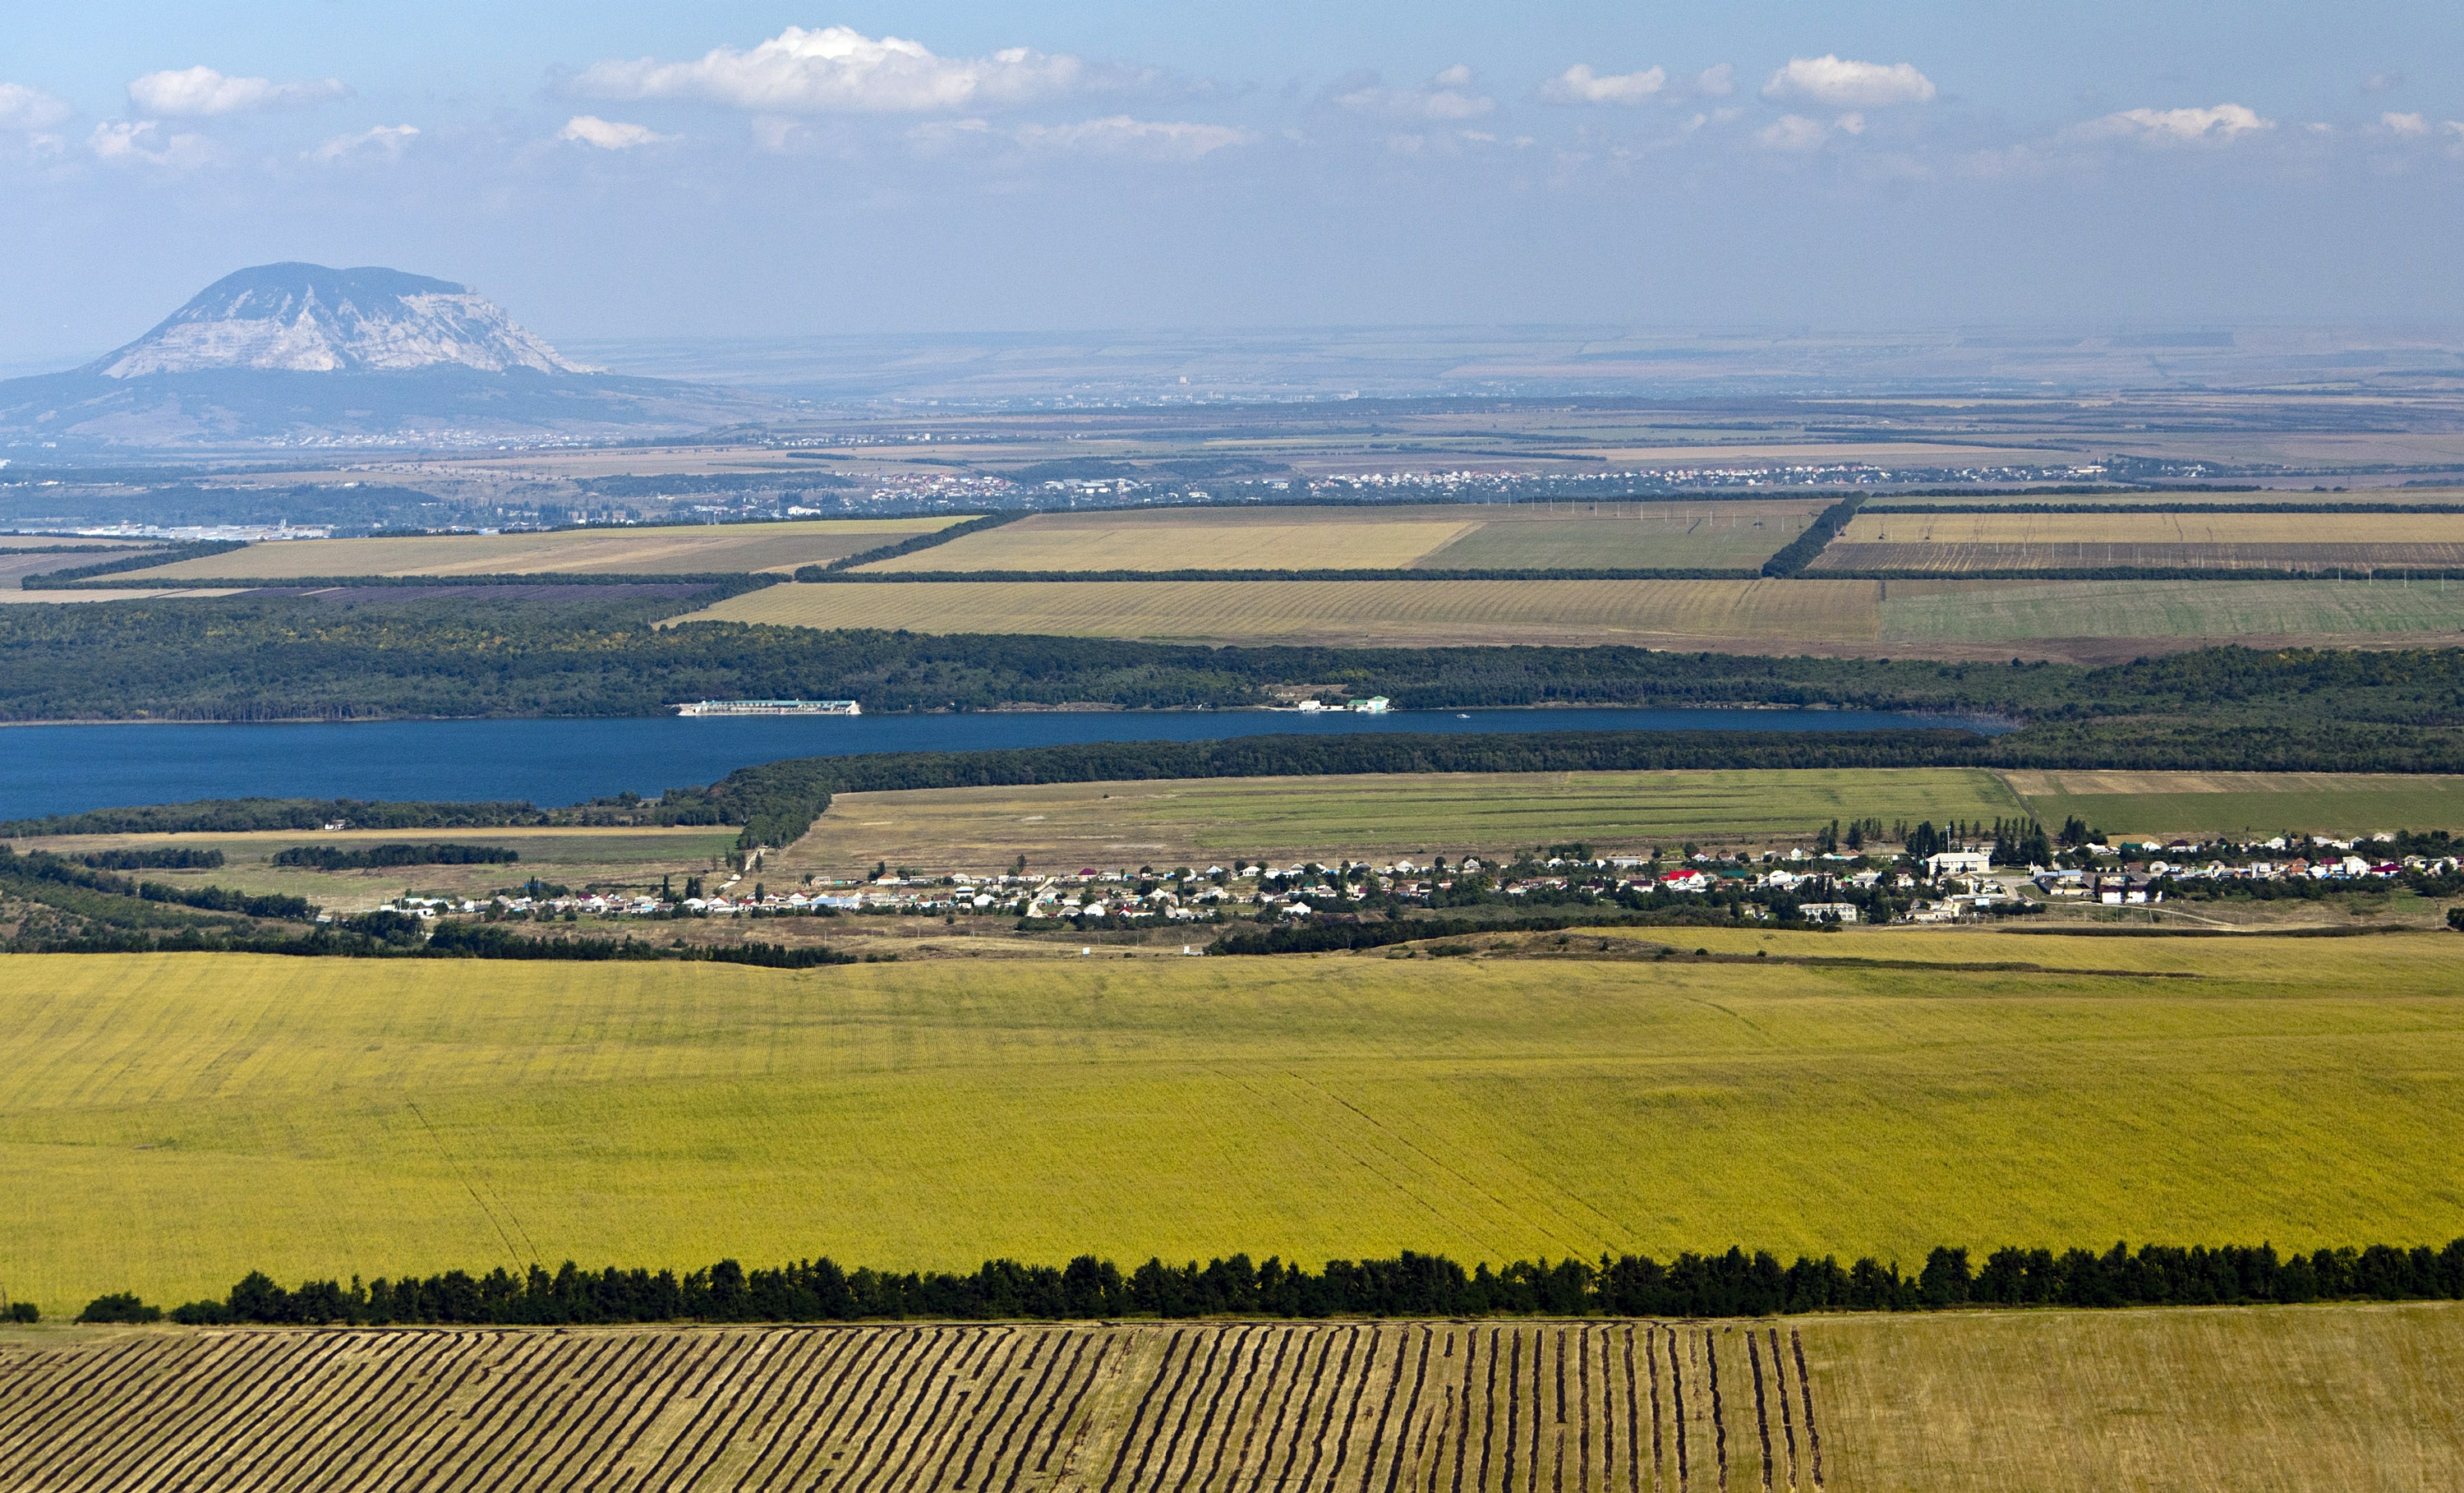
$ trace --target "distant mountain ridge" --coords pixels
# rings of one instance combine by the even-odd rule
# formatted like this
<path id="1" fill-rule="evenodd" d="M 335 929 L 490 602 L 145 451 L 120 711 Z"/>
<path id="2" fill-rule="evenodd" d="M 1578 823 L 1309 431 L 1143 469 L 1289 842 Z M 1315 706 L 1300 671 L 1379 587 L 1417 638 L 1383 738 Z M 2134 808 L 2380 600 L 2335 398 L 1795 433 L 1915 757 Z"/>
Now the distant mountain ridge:
<path id="1" fill-rule="evenodd" d="M 116 379 L 239 368 L 299 372 L 399 372 L 451 364 L 492 373 L 523 367 L 543 373 L 584 373 L 598 371 L 571 362 L 465 285 L 378 267 L 338 270 L 313 264 L 287 262 L 241 270 L 215 282 L 143 337 L 79 370 Z"/>
<path id="2" fill-rule="evenodd" d="M 566 358 L 465 285 L 381 267 L 344 269 L 289 261 L 242 270 L 214 282 L 141 338 L 73 371 L 0 382 L 0 449 L 176 449 L 320 446 L 469 447 L 545 439 L 590 442 L 694 434 L 716 426 L 759 422 L 790 408 L 790 402 L 745 390 L 609 374 Z"/>

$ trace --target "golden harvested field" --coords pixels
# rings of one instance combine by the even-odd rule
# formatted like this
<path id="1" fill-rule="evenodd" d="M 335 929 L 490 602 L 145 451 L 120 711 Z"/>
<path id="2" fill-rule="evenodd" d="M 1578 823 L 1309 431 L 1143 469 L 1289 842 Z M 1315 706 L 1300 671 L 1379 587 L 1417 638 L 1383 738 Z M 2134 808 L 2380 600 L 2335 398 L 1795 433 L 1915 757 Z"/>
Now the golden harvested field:
<path id="1" fill-rule="evenodd" d="M 1042 870 L 1227 863 L 1232 859 L 1495 855 L 1580 840 L 1603 854 L 1685 841 L 1752 845 L 1809 844 L 1814 831 L 1835 819 L 1989 820 L 2026 812 L 1991 773 L 1969 769 L 1828 770 L 1398 775 L 1103 782 L 838 795 L 808 835 L 764 863 L 772 873 L 861 873 L 876 862 L 946 870 L 999 870 L 1021 854 Z"/>
<path id="2" fill-rule="evenodd" d="M 1958 1313 L 1689 1323 L 1612 1320 L 833 1327 L 725 1328 L 118 1331 L 82 1337 L 27 1330 L 0 1336 L 0 1474 L 13 1488 L 263 1489 L 811 1488 L 1195 1493 L 1275 1487 L 1685 1493 L 1729 1486 L 1850 1493 L 2085 1493 L 2125 1485 L 2207 1493 L 2444 1490 L 2464 1451 L 2464 1309 L 2445 1304 Z"/>
<path id="3" fill-rule="evenodd" d="M 828 561 L 947 526 L 957 518 L 924 517 L 694 526 L 591 529 L 522 534 L 429 536 L 288 541 L 252 545 L 245 549 L 116 577 L 133 587 L 156 586 L 187 578 L 279 580 L 305 577 L 522 574 L 677 574 L 775 572 Z"/>
<path id="4" fill-rule="evenodd" d="M 536 878 L 575 889 L 635 888 L 656 889 L 663 876 L 708 873 L 736 842 L 736 830 L 705 827 L 630 828 L 547 827 L 500 829 L 295 831 L 33 837 L 11 844 L 72 855 L 155 845 L 224 852 L 225 866 L 208 869 L 149 868 L 120 873 L 178 886 L 221 886 L 253 892 L 301 896 L 334 913 L 366 911 L 408 889 L 422 895 L 479 896 Z M 519 856 L 515 863 L 402 867 L 327 871 L 271 864 L 275 853 L 297 845 L 331 845 L 348 850 L 385 845 L 442 844 L 503 846 Z"/>
<path id="5" fill-rule="evenodd" d="M 877 571 L 1285 569 L 1753 568 L 1803 531 L 1821 505 L 1805 499 L 1771 502 L 1586 503 L 1175 510 L 1041 515 L 865 567 Z"/>
<path id="6" fill-rule="evenodd" d="M 2260 840 L 2284 832 L 2314 833 L 2341 838 L 2394 830 L 2464 829 L 2464 779 L 2423 775 L 2381 775 L 2031 771 L 2001 775 L 2042 822 L 2056 825 L 2074 814 L 2106 833 L 2190 834 L 2218 832 Z"/>
<path id="7" fill-rule="evenodd" d="M 1780 581 L 1531 582 L 1507 581 L 1050 582 L 836 583 L 776 586 L 733 599 L 676 621 L 723 620 L 830 628 L 881 627 L 937 633 L 966 632 L 1114 637 L 1176 641 L 1400 646 L 1527 643 L 1706 647 L 1720 641 L 1763 644 L 1774 639 L 1872 640 L 1878 624 L 1876 582 Z"/>
<path id="8" fill-rule="evenodd" d="M 2271 1240 L 2280 1247 L 2452 1239 L 2463 1202 L 2464 940 L 2443 933 L 2369 938 L 2081 939 L 2008 933 L 1685 932 L 1684 941 L 1776 957 L 1738 962 L 1353 957 L 975 961 L 964 955 L 791 973 L 704 965 L 322 960 L 237 955 L 8 955 L 0 965 L 0 1286 L 57 1316 L 108 1290 L 175 1302 L 222 1292 L 253 1267 L 291 1281 L 554 1262 L 653 1266 L 832 1257 L 902 1268 L 970 1268 L 986 1258 L 1364 1258 L 1414 1247 L 1472 1261 L 1727 1246 L 1920 1260 L 1929 1246 Z M 1915 961 L 1915 968 L 1786 963 L 1800 954 Z"/>
<path id="9" fill-rule="evenodd" d="M 1815 572 L 1892 569 L 1958 573 L 1963 571 L 2101 566 L 2197 567 L 2220 569 L 2437 568 L 2464 565 L 2464 515 L 2336 514 L 1963 514 L 1858 515 L 1810 569 Z"/>
<path id="10" fill-rule="evenodd" d="M 2427 1490 L 2450 1486 L 2464 1460 L 2464 1306 L 2441 1302 L 2417 1306 L 2347 1306 L 2105 1311 L 1979 1312 L 1805 1320 L 1801 1329 L 1831 1486 L 1851 1493 L 2096 1493 L 2118 1488 L 2167 1489 L 2171 1493 L 2312 1493 L 2322 1489 Z"/>

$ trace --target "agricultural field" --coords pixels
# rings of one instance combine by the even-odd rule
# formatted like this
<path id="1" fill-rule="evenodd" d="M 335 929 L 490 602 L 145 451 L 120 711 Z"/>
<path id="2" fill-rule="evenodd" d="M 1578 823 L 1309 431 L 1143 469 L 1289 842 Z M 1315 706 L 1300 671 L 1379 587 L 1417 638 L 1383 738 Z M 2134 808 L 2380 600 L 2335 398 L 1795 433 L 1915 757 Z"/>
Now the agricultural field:
<path id="1" fill-rule="evenodd" d="M 115 577 L 132 587 L 159 586 L 189 578 L 257 580 L 362 576 L 458 576 L 502 574 L 702 574 L 790 571 L 802 565 L 823 563 L 948 526 L 957 518 L 926 517 L 565 530 L 537 533 L 293 540 L 251 545 L 244 549 Z"/>
<path id="2" fill-rule="evenodd" d="M 1497 855 L 1580 840 L 1604 855 L 1676 844 L 1809 845 L 1815 830 L 1836 819 L 1988 820 L 2025 813 L 2022 803 L 1989 771 L 1964 769 L 1380 775 L 1080 783 L 842 794 L 805 838 L 766 859 L 765 870 L 842 876 L 862 873 L 876 862 L 945 870 L 1001 870 L 1022 853 L 1033 868 L 1222 863 L 1233 859 Z"/>
<path id="3" fill-rule="evenodd" d="M 2393 830 L 2464 829 L 2464 779 L 2423 775 L 2372 775 L 2074 771 L 2012 771 L 2000 775 L 2038 820 L 2055 826 L 2074 815 L 2109 834 L 2228 834 L 2239 839 L 2263 840 L 2280 833 L 2311 833 L 2338 838 Z"/>
<path id="4" fill-rule="evenodd" d="M 127 558 L 100 550 L 55 553 L 35 546 L 46 544 L 57 544 L 57 540 L 35 540 L 18 544 L 0 543 L 0 588 L 18 589 L 24 578 L 29 575 L 84 566 Z"/>
<path id="5" fill-rule="evenodd" d="M 869 571 L 1084 571 L 1217 569 L 1323 569 L 1754 568 L 1802 532 L 1823 505 L 1810 498 L 1769 502 L 1657 502 L 1169 510 L 1041 515 L 861 568 Z"/>
<path id="6" fill-rule="evenodd" d="M 2337 566 L 2358 570 L 2464 567 L 2464 515 L 2297 513 L 2273 514 L 1948 513 L 1937 515 L 1859 514 L 1810 568 L 1813 573 L 1884 569 L 1956 574 L 1964 571 L 2110 566 L 2185 567 L 2315 572 Z"/>
<path id="7" fill-rule="evenodd" d="M 1743 959 L 1331 956 L 1011 960 L 994 980 L 955 935 L 935 956 L 793 973 L 716 965 L 325 960 L 239 955 L 16 955 L 0 958 L 0 1288 L 59 1315 L 108 1290 L 174 1302 L 219 1294 L 252 1268 L 293 1282 L 576 1260 L 589 1266 L 833 1258 L 900 1268 L 971 1268 L 986 1258 L 1364 1258 L 1420 1248 L 1469 1261 L 1749 1246 L 1917 1262 L 1934 1244 L 2274 1241 L 2279 1248 L 2453 1237 L 2464 1165 L 2449 1139 L 2464 1122 L 2464 940 L 2449 934 L 2141 940 L 1962 933 L 1685 930 L 1683 939 Z"/>
<path id="8" fill-rule="evenodd" d="M 222 851 L 226 864 L 212 868 L 145 868 L 118 874 L 183 887 L 219 886 L 259 894 L 298 895 L 335 914 L 365 911 L 407 891 L 423 896 L 477 897 L 537 878 L 575 889 L 658 889 L 665 874 L 682 878 L 711 871 L 736 843 L 737 831 L 720 827 L 559 828 L 301 831 L 35 837 L 8 842 L 20 849 L 43 849 L 75 856 L 122 849 L 159 847 Z M 275 855 L 296 846 L 328 845 L 351 851 L 385 845 L 441 844 L 496 846 L 516 852 L 516 862 L 327 870 L 273 865 Z"/>
<path id="9" fill-rule="evenodd" d="M 1882 652 L 1913 656 L 1908 646 L 2062 644 L 2092 658 L 2095 639 L 2127 640 L 2131 646 L 2168 640 L 2186 646 L 2236 643 L 2256 647 L 2456 646 L 2464 625 L 2464 583 L 2382 579 L 2308 582 L 2057 582 L 2016 583 L 1903 581 L 1880 582 L 1886 595 L 1877 604 Z M 2061 653 L 2062 648 L 2013 648 L 2011 651 Z"/>
<path id="10" fill-rule="evenodd" d="M 673 621 L 723 620 L 830 628 L 872 626 L 935 633 L 994 633 L 1111 637 L 1211 643 L 1420 646 L 1485 644 L 1618 644 L 1767 650 L 1775 639 L 1870 642 L 1878 625 L 1876 582 L 1755 581 L 1619 581 L 1014 582 L 775 585 Z M 922 554 L 944 555 L 962 540 Z"/>
<path id="11" fill-rule="evenodd" d="M 99 1473 L 120 1488 L 785 1488 L 1069 1490 L 1447 1489 L 1622 1493 L 1740 1488 L 2073 1493 L 2128 1484 L 2213 1493 L 2358 1487 L 2431 1492 L 2464 1455 L 2464 1308 L 2429 1305 L 1823 1317 L 1725 1323 L 1590 1320 L 582 1329 L 123 1331 L 82 1338 L 25 1331 L 0 1335 L 0 1477 L 16 1488 L 68 1488 Z"/>
<path id="12" fill-rule="evenodd" d="M 2139 505 L 2151 509 L 2238 507 L 2264 504 L 2291 509 L 2352 505 L 2383 505 L 2428 506 L 2464 504 L 2464 488 L 2402 486 L 2398 487 L 2362 487 L 2317 492 L 2303 487 L 2236 491 L 2171 491 L 2091 490 L 2073 492 L 1968 490 L 1955 493 L 1895 493 L 1874 498 L 1869 506 L 1965 509 L 1992 504 L 2006 504 L 2015 508 L 2080 508 Z"/>

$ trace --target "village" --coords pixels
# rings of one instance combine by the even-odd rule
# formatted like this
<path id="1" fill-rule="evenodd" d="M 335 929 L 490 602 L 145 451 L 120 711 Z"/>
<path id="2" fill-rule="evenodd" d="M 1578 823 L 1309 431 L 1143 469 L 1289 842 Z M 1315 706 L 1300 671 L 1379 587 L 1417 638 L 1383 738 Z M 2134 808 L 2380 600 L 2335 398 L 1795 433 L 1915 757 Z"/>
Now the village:
<path id="1" fill-rule="evenodd" d="M 445 916 L 542 920 L 874 915 L 1014 918 L 1023 930 L 1405 914 L 1414 910 L 1614 905 L 1639 911 L 1696 904 L 1720 907 L 1735 917 L 1821 924 L 1968 922 L 2034 912 L 2067 904 L 2145 908 L 2184 894 L 2212 896 L 2267 884 L 2299 893 L 2458 874 L 2457 857 L 2387 853 L 2399 837 L 2385 833 L 2365 840 L 2272 840 L 2245 847 L 2175 839 L 2086 845 L 2055 853 L 2052 864 L 2005 865 L 1993 846 L 1945 849 L 1918 858 L 1898 849 L 1716 851 L 1686 846 L 1683 856 L 1575 854 L 1375 863 L 1356 859 L 1106 869 L 1084 866 L 1071 872 L 924 873 L 882 866 L 855 880 L 809 876 L 782 890 L 761 879 L 762 851 L 705 893 L 700 876 L 657 890 L 518 889 L 483 898 L 400 896 L 376 910 L 428 919 Z"/>

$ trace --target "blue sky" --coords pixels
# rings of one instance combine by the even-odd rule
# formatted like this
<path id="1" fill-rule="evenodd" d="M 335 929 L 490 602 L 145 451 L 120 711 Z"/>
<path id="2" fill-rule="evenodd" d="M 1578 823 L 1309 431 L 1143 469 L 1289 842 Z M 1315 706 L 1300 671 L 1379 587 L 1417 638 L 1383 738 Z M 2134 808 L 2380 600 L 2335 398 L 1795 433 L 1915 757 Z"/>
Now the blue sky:
<path id="1" fill-rule="evenodd" d="M 0 363 L 89 353 L 133 335 L 222 272 L 276 257 L 383 264 L 473 282 L 549 336 L 599 338 L 1066 328 L 1552 321 L 1708 326 L 2456 321 L 2464 310 L 2451 246 L 2464 211 L 2464 10 L 2421 4 L 1537 5 L 1314 3 L 702 4 L 89 4 L 14 8 L 0 29 L 0 260 L 12 290 Z"/>

